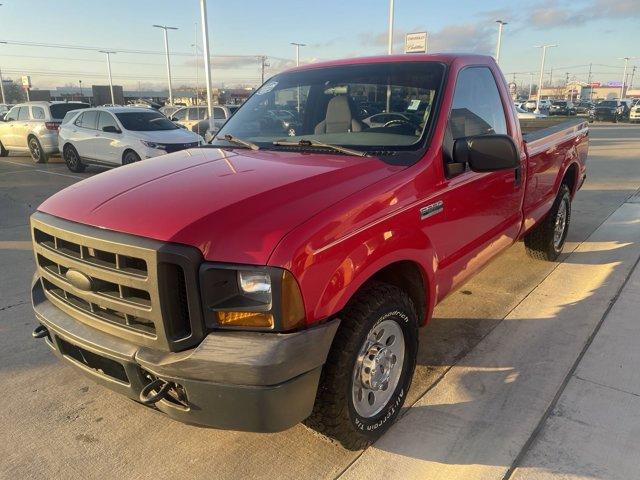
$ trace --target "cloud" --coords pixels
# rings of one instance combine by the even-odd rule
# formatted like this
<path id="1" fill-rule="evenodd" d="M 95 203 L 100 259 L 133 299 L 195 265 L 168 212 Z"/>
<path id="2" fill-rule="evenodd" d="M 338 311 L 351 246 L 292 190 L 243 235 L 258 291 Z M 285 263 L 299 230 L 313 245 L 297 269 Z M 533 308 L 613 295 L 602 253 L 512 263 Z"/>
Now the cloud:
<path id="1" fill-rule="evenodd" d="M 493 24 L 489 22 L 459 24 L 447 26 L 437 31 L 429 31 L 429 43 L 428 48 L 429 52 L 457 52 L 490 53 L 494 43 L 495 28 Z M 364 33 L 359 36 L 361 44 L 367 46 L 386 47 L 388 39 L 386 32 L 376 33 Z M 425 27 L 417 27 L 407 31 L 401 30 L 394 31 L 394 51 L 399 52 L 403 51 L 406 33 L 424 31 Z"/>
<path id="2" fill-rule="evenodd" d="M 213 69 L 223 70 L 230 69 L 239 69 L 249 67 L 256 67 L 260 65 L 260 58 L 257 56 L 217 56 L 213 55 L 211 58 L 211 64 Z M 184 61 L 183 65 L 189 67 L 194 67 L 196 64 L 196 58 L 190 57 Z M 198 65 L 202 66 L 202 58 L 197 58 Z"/>
<path id="3" fill-rule="evenodd" d="M 522 21 L 538 29 L 544 29 L 558 27 L 582 26 L 595 20 L 640 18 L 640 11 L 637 0 L 590 0 L 587 4 L 577 5 L 568 2 L 562 3 L 551 0 L 547 0 L 533 5 L 523 13 Z"/>

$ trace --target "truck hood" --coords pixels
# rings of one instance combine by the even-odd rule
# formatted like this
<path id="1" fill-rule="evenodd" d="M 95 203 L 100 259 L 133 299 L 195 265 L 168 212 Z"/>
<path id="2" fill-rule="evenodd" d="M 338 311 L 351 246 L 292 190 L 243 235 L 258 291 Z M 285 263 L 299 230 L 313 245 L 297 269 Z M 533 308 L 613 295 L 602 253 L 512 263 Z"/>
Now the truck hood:
<path id="1" fill-rule="evenodd" d="M 77 183 L 59 192 L 39 206 L 40 211 L 68 220 L 97 227 L 159 240 L 190 245 L 198 248 L 206 259 L 214 261 L 256 264 L 266 264 L 272 251 L 284 235 L 301 223 L 346 197 L 405 168 L 386 164 L 377 158 L 300 152 L 234 150 L 214 148 L 197 148 L 157 157 L 105 172 Z"/>

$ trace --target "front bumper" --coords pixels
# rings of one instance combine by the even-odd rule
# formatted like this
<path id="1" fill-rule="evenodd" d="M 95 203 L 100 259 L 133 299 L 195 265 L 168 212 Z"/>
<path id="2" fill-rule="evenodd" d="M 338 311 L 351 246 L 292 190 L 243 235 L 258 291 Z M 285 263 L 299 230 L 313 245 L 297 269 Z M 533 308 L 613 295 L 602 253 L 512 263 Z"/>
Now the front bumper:
<path id="1" fill-rule="evenodd" d="M 93 328 L 76 320 L 52 304 L 45 295 L 40 281 L 36 278 L 32 286 L 32 300 L 36 319 L 47 329 L 46 344 L 61 358 L 106 387 L 139 401 L 140 393 L 149 382 L 149 375 L 179 385 L 185 394 L 184 403 L 164 399 L 155 404 L 156 408 L 175 420 L 218 428 L 260 432 L 273 432 L 287 429 L 309 416 L 312 410 L 321 371 L 339 323 L 337 319 L 300 332 L 284 334 L 229 331 L 211 332 L 197 347 L 182 352 L 169 352 L 138 346 Z"/>

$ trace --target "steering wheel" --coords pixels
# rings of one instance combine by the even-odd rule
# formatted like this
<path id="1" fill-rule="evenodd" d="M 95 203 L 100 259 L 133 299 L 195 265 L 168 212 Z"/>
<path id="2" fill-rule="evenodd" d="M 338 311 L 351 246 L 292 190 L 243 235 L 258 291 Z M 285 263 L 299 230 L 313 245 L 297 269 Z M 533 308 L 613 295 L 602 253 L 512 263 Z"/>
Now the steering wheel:
<path id="1" fill-rule="evenodd" d="M 407 125 L 415 129 L 416 130 L 420 130 L 423 128 L 419 125 L 409 120 L 401 119 L 394 119 L 387 122 L 383 125 L 383 129 L 384 128 L 396 125 Z"/>

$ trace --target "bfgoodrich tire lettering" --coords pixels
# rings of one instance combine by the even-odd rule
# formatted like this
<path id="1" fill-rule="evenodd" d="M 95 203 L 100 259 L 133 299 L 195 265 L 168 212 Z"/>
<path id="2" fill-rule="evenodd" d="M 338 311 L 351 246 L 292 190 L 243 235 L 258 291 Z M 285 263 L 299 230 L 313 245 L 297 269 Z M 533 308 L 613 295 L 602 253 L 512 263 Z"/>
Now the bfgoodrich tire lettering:
<path id="1" fill-rule="evenodd" d="M 341 323 L 324 366 L 312 415 L 305 421 L 308 426 L 340 442 L 344 447 L 354 450 L 364 448 L 382 435 L 395 421 L 406 398 L 415 367 L 418 345 L 418 321 L 415 307 L 405 292 L 394 286 L 382 283 L 372 282 L 355 295 L 340 315 Z M 353 394 L 355 382 L 359 381 L 359 377 L 354 374 L 362 347 L 377 326 L 389 321 L 394 322 L 401 329 L 404 340 L 404 356 L 398 381 L 392 393 L 382 408 L 370 417 L 360 415 L 356 410 Z"/>

